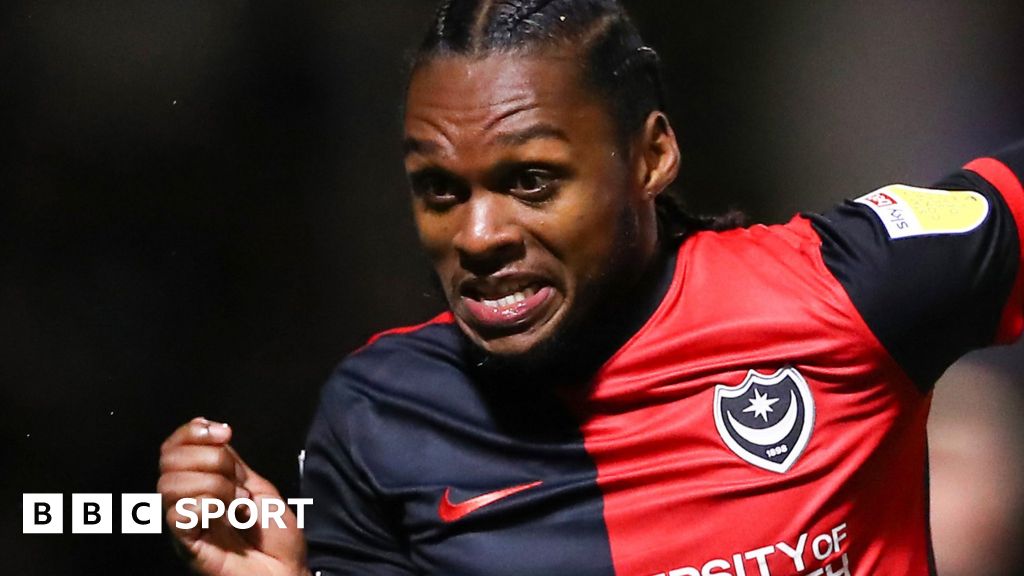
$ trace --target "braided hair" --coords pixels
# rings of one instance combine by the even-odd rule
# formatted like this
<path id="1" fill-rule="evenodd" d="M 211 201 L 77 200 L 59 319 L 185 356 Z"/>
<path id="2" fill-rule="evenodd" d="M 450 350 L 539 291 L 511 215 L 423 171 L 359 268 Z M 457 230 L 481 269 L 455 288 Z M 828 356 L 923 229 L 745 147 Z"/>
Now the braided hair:
<path id="1" fill-rule="evenodd" d="M 434 58 L 452 55 L 486 56 L 491 53 L 530 53 L 554 48 L 571 47 L 581 54 L 584 66 L 583 78 L 606 102 L 624 143 L 640 129 L 651 112 L 666 108 L 659 58 L 655 50 L 646 45 L 618 0 L 442 0 L 429 30 L 413 59 L 413 70 Z M 660 238 L 671 243 L 679 242 L 694 231 L 727 229 L 742 225 L 744 217 L 738 211 L 715 217 L 697 216 L 688 212 L 679 197 L 669 189 L 656 197 L 656 209 Z"/>

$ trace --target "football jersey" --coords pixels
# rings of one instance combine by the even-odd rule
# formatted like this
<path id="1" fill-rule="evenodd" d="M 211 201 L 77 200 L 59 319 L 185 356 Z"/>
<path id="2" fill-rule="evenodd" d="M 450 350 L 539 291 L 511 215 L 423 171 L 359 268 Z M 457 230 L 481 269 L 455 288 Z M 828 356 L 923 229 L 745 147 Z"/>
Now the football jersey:
<path id="1" fill-rule="evenodd" d="M 693 234 L 665 261 L 663 281 L 651 305 L 638 301 L 642 317 L 612 352 L 600 354 L 586 379 L 495 381 L 447 312 L 421 326 L 382 333 L 342 362 L 324 389 L 307 441 L 303 493 L 315 501 L 305 514 L 310 569 L 322 576 L 346 574 L 732 576 L 924 575 L 933 572 L 928 523 L 926 422 L 933 383 L 951 363 L 971 349 L 1015 340 L 1024 328 L 1024 281 L 1020 230 L 1024 230 L 1024 146 L 976 161 L 931 188 L 891 185 L 819 214 L 801 214 L 785 224 Z"/>

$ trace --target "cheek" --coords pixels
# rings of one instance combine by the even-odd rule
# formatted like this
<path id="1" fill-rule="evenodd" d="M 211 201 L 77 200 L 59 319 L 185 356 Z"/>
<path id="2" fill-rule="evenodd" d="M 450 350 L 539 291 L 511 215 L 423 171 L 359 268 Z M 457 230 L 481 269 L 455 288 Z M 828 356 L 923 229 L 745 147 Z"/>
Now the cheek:
<path id="1" fill-rule="evenodd" d="M 439 265 L 451 251 L 452 226 L 448 218 L 422 210 L 414 209 L 415 222 L 421 246 L 435 265 Z"/>
<path id="2" fill-rule="evenodd" d="M 570 283 L 600 275 L 618 250 L 617 239 L 622 239 L 623 215 L 629 212 L 628 206 L 617 198 L 621 191 L 599 190 L 590 194 L 580 194 L 579 201 L 569 202 L 561 209 L 547 217 L 537 234 L 567 269 Z"/>

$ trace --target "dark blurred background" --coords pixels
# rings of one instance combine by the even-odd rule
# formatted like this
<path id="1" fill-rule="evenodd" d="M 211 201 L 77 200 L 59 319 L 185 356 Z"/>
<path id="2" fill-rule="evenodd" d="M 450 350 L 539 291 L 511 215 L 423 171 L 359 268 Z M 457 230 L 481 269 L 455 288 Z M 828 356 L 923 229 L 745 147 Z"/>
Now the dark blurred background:
<path id="1" fill-rule="evenodd" d="M 266 2 L 235 0 L 101 0 L 94 2 L 7 0 L 0 6 L 0 438 L 4 511 L 0 515 L 0 573 L 21 575 L 184 574 L 164 536 L 21 535 L 21 493 L 121 493 L 154 491 L 159 443 L 174 427 L 197 414 L 233 424 L 238 451 L 290 496 L 297 492 L 296 458 L 323 379 L 343 356 L 381 328 L 423 321 L 441 308 L 412 228 L 398 147 L 405 52 L 415 45 L 433 11 L 433 0 Z M 626 1 L 651 44 L 661 51 L 685 160 L 678 188 L 703 213 L 739 207 L 760 221 L 779 222 L 798 210 L 823 210 L 833 203 L 895 181 L 926 185 L 972 158 L 1024 136 L 1024 5 L 1018 0 L 929 2 L 662 2 Z M 992 433 L 1004 443 L 982 442 L 976 432 L 952 433 L 952 461 L 934 448 L 933 466 L 978 471 L 943 493 L 954 499 L 984 479 L 997 487 L 982 494 L 988 526 L 1000 518 L 991 538 L 1017 538 L 1021 430 L 997 426 Z M 950 422 L 1017 423 L 1024 354 L 1019 347 L 972 358 L 938 394 Z M 1015 543 L 985 555 L 970 547 L 963 569 L 945 549 L 937 550 L 946 574 L 1014 574 Z M 949 541 L 967 539 L 961 523 Z M 964 412 L 964 399 L 987 398 Z M 1001 463 L 1009 486 L 993 476 Z M 957 500 L 946 508 L 978 510 Z M 976 457 L 1001 446 L 987 461 Z"/>

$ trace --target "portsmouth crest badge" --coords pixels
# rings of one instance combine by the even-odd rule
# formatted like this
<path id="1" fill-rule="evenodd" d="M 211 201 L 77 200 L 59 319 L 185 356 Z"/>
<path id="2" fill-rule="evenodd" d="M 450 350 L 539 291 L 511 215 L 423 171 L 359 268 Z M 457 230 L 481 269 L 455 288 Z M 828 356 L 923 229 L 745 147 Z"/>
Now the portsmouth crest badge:
<path id="1" fill-rule="evenodd" d="M 770 375 L 765 375 L 753 370 L 749 371 L 742 383 L 736 386 L 718 385 L 715 390 L 714 415 L 718 432 L 727 446 L 737 455 L 748 463 L 776 473 L 783 473 L 790 469 L 805 449 L 812 434 L 815 412 L 813 397 L 807 383 L 795 368 L 785 367 Z"/>

